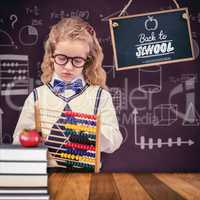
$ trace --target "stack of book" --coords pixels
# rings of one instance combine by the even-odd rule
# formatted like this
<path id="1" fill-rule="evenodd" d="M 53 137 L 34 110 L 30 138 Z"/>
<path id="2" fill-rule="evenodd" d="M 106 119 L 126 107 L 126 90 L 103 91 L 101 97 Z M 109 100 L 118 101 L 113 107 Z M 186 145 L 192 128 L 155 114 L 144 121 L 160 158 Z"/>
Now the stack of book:
<path id="1" fill-rule="evenodd" d="M 0 200 L 29 200 L 27 199 L 36 200 L 49 200 L 48 189 L 48 184 L 47 163 L 47 148 L 43 146 L 36 147 L 32 148 L 25 148 L 21 146 L 17 145 L 0 145 Z"/>

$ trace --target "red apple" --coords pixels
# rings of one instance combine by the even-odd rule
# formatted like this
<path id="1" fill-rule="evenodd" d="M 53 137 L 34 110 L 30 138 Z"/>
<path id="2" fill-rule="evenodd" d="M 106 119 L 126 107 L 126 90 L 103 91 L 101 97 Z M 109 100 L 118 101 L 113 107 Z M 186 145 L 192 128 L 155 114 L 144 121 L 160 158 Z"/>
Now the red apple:
<path id="1" fill-rule="evenodd" d="M 19 138 L 19 140 L 22 146 L 27 147 L 35 147 L 39 145 L 41 141 L 41 135 L 37 130 L 33 129 L 29 130 L 25 129 L 20 133 Z"/>

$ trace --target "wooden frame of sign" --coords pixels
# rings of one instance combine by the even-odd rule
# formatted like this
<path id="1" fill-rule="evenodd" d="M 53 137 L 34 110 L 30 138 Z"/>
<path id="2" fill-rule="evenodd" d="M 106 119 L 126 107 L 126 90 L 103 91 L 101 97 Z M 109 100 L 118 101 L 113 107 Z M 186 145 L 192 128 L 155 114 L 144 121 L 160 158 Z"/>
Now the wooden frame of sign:
<path id="1" fill-rule="evenodd" d="M 186 61 L 194 60 L 194 52 L 192 40 L 188 9 L 186 8 L 181 8 L 179 9 L 174 9 L 162 11 L 120 17 L 110 18 L 109 21 L 113 50 L 114 54 L 114 58 L 116 70 L 123 70 L 142 67 L 146 67 Z"/>

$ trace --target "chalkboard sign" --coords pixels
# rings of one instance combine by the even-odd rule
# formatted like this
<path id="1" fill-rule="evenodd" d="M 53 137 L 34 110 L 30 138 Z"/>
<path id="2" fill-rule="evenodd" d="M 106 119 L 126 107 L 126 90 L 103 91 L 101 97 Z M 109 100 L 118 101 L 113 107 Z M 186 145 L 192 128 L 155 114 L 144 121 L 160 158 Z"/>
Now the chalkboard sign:
<path id="1" fill-rule="evenodd" d="M 189 16 L 187 8 L 182 8 L 180 9 L 166 10 L 164 11 L 148 13 L 122 17 L 114 18 L 109 19 L 114 53 L 114 57 L 117 70 L 121 70 L 162 64 L 173 63 L 183 61 L 193 60 L 194 56 L 191 35 L 190 25 L 189 20 Z"/>

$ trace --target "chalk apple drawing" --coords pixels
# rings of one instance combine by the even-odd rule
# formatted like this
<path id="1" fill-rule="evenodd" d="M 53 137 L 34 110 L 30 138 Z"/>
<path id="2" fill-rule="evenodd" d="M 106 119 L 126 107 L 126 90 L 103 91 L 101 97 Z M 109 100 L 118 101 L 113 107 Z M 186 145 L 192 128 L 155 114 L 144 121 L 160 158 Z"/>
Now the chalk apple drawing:
<path id="1" fill-rule="evenodd" d="M 145 20 L 145 29 L 149 31 L 153 31 L 157 29 L 158 27 L 158 21 L 154 18 L 152 17 L 154 16 L 148 16 L 148 18 L 149 19 Z"/>

